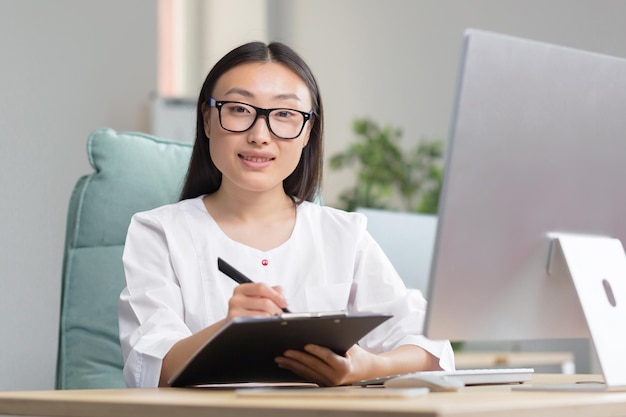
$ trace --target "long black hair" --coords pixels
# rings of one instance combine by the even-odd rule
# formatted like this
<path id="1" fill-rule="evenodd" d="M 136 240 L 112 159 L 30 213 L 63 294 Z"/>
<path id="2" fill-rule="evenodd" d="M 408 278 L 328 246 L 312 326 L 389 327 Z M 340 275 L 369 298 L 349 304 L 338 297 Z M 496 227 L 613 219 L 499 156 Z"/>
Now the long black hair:
<path id="1" fill-rule="evenodd" d="M 266 44 L 262 42 L 250 42 L 234 49 L 219 60 L 207 75 L 200 92 L 197 105 L 197 116 L 196 137 L 184 185 L 179 200 L 193 198 L 217 191 L 221 185 L 222 175 L 213 162 L 210 153 L 208 144 L 210 139 L 206 136 L 204 126 L 204 106 L 212 94 L 218 80 L 224 73 L 238 65 L 250 62 L 276 62 L 284 65 L 295 73 L 306 83 L 312 99 L 314 118 L 308 123 L 313 123 L 308 143 L 304 148 L 299 162 L 296 168 L 283 182 L 285 193 L 295 198 L 295 202 L 312 201 L 319 195 L 323 168 L 323 109 L 318 85 L 309 67 L 297 53 L 284 44 L 277 42 Z"/>

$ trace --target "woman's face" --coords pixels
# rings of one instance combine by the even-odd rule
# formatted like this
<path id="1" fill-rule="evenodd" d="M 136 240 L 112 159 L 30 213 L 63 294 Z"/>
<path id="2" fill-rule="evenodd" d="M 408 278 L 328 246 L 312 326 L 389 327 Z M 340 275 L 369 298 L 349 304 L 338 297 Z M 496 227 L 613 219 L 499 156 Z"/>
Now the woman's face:
<path id="1" fill-rule="evenodd" d="M 281 139 L 273 134 L 268 127 L 266 116 L 259 116 L 248 131 L 237 133 L 227 131 L 221 126 L 217 108 L 206 105 L 204 113 L 204 128 L 209 141 L 210 151 L 213 162 L 222 174 L 222 187 L 235 187 L 242 190 L 258 192 L 281 188 L 283 180 L 293 172 L 309 139 L 312 121 L 306 122 L 303 131 L 294 139 Z M 299 110 L 308 113 L 312 108 L 312 101 L 310 93 L 304 81 L 284 65 L 273 62 L 253 62 L 239 65 L 224 73 L 217 81 L 212 96 L 216 101 L 232 101 L 244 103 L 264 109 L 283 108 Z M 235 105 L 231 108 L 222 107 L 222 117 L 226 128 L 232 128 L 225 123 L 229 111 L 232 117 L 242 118 L 250 117 L 250 112 L 254 115 L 254 110 L 245 106 Z M 271 122 L 273 130 L 280 134 L 280 124 L 283 116 L 287 114 L 280 113 L 276 115 L 279 120 Z"/>

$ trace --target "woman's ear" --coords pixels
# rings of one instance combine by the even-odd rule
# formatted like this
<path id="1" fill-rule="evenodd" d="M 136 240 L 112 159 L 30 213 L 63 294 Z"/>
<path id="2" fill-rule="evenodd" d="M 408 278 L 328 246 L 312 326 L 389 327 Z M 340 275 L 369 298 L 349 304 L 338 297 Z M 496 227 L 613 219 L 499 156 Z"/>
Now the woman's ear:
<path id="1" fill-rule="evenodd" d="M 306 147 L 309 141 L 312 129 L 314 119 L 312 118 L 306 125 L 305 127 L 302 148 Z"/>
<path id="2" fill-rule="evenodd" d="M 202 106 L 203 126 L 205 134 L 207 138 L 210 138 L 210 107 L 207 107 L 204 102 Z"/>

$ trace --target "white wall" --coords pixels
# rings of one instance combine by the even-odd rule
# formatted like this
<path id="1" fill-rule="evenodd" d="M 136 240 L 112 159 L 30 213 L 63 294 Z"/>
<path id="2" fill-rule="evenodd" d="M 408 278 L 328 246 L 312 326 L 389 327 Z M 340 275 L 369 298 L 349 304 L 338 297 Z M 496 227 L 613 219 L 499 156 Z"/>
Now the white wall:
<path id="1" fill-rule="evenodd" d="M 146 130 L 149 125 L 150 94 L 156 87 L 156 0 L 111 0 L 103 1 L 63 0 L 0 0 L 0 188 L 2 196 L 0 207 L 0 390 L 50 388 L 54 386 L 61 270 L 67 207 L 72 188 L 79 176 L 91 172 L 86 156 L 86 138 L 92 129 L 105 126 L 121 130 Z"/>
<path id="2" fill-rule="evenodd" d="M 103 125 L 120 130 L 149 130 L 149 96 L 156 86 L 156 0 L 55 0 L 0 0 L 0 187 L 3 197 L 0 213 L 0 389 L 53 388 L 55 367 L 62 253 L 67 203 L 76 178 L 91 171 L 86 161 L 85 140 L 90 131 Z M 326 155 L 340 151 L 353 137 L 350 124 L 355 117 L 370 116 L 379 122 L 404 128 L 407 146 L 423 137 L 446 137 L 457 74 L 462 31 L 470 26 L 626 57 L 626 27 L 622 20 L 626 13 L 626 1 L 616 0 L 269 0 L 270 15 L 268 29 L 272 39 L 285 40 L 297 49 L 311 65 L 321 85 L 327 117 Z M 333 204 L 339 191 L 349 184 L 351 176 L 326 170 L 324 201 Z M 244 30 L 236 20 L 231 28 Z"/>
<path id="3" fill-rule="evenodd" d="M 626 2 L 621 0 L 331 0 L 276 0 L 271 3 L 272 11 L 285 17 L 283 25 L 269 24 L 275 38 L 287 41 L 299 51 L 310 64 L 321 85 L 326 114 L 326 156 L 343 150 L 346 142 L 356 139 L 350 130 L 353 118 L 369 116 L 378 122 L 404 128 L 403 144 L 411 145 L 421 138 L 443 138 L 447 136 L 456 83 L 463 31 L 468 27 L 480 28 L 588 50 L 626 57 L 626 25 L 622 22 L 626 12 Z M 323 197 L 327 204 L 337 203 L 336 196 L 354 180 L 346 171 L 333 172 L 326 168 Z"/>

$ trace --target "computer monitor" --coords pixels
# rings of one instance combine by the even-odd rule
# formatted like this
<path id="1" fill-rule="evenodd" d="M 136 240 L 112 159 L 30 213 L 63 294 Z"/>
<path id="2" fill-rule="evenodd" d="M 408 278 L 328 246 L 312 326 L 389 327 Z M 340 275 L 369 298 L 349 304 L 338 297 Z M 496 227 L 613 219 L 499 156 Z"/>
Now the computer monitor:
<path id="1" fill-rule="evenodd" d="M 610 344 L 618 345 L 620 363 L 626 348 L 626 258 L 620 242 L 626 241 L 626 60 L 485 31 L 469 30 L 465 34 L 462 61 L 445 165 L 445 171 L 429 285 L 425 334 L 430 337 L 461 341 L 514 340 L 590 337 L 590 328 L 603 371 L 614 365 L 618 353 Z M 626 385 L 626 365 L 620 365 L 619 377 L 611 379 L 612 385 Z"/>

